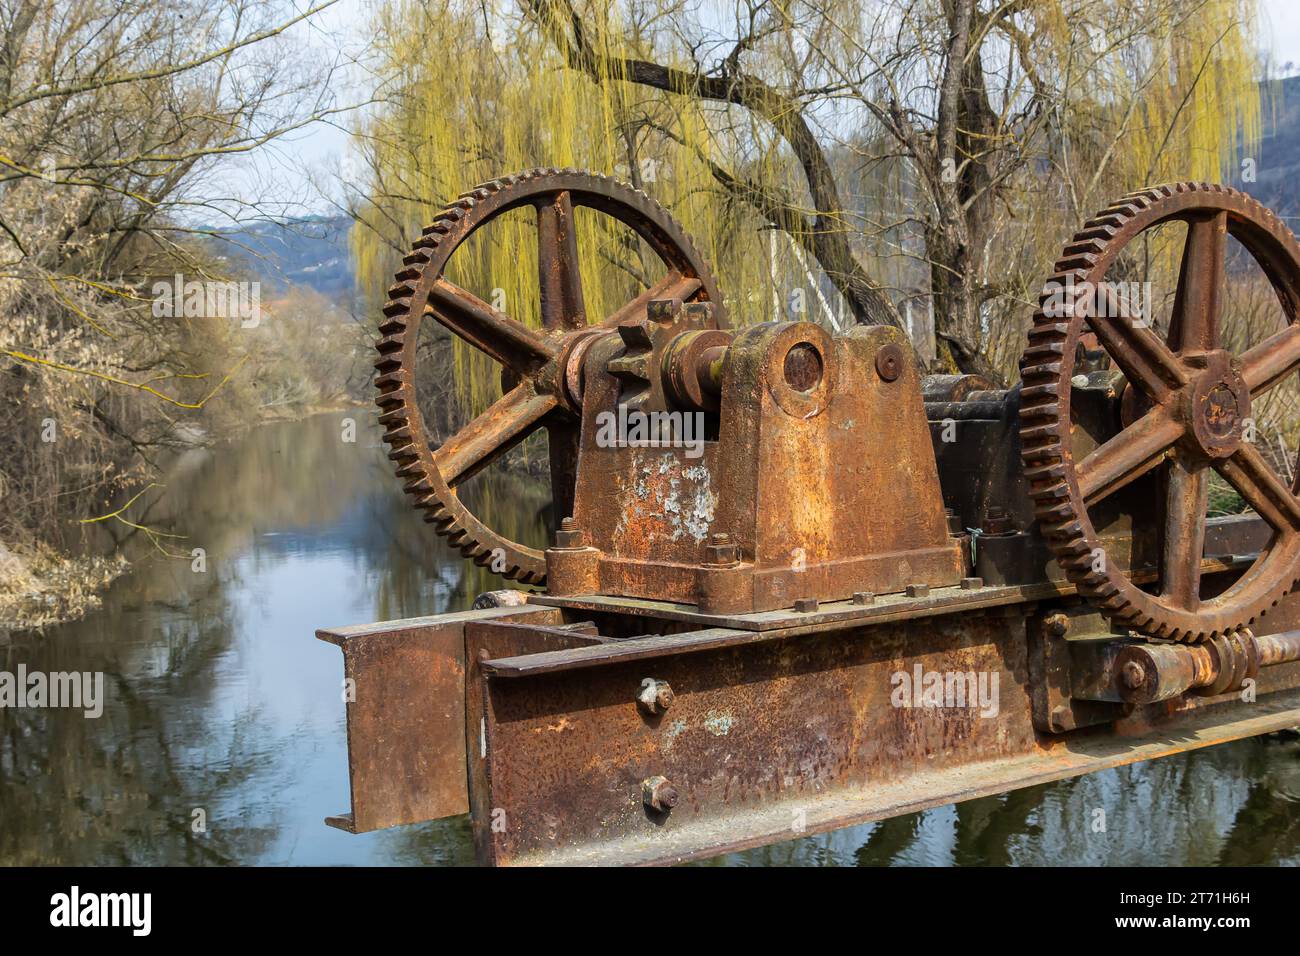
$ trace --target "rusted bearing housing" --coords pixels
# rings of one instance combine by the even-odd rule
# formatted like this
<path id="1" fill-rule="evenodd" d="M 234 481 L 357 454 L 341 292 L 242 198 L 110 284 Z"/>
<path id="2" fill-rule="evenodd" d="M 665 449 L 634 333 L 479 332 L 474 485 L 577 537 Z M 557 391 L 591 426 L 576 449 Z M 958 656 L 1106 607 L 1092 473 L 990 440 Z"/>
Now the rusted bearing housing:
<path id="1" fill-rule="evenodd" d="M 1300 651 L 1300 644 L 1285 635 L 1257 637 L 1248 629 L 1195 645 L 1182 645 L 1167 643 L 1144 643 L 1130 645 L 1122 649 L 1116 659 L 1115 669 L 1119 693 L 1124 702 L 1141 705 L 1174 698 L 1190 691 L 1202 696 L 1211 697 L 1240 690 L 1248 680 L 1255 681 L 1266 654 L 1271 664 L 1296 659 L 1287 654 L 1287 645 L 1297 644 L 1292 651 Z"/>

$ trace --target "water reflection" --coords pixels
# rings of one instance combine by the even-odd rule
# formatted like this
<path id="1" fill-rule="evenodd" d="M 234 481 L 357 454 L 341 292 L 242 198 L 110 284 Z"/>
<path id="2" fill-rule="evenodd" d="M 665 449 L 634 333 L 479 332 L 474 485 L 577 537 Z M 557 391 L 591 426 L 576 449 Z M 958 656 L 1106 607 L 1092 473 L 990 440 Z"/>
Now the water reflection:
<path id="1" fill-rule="evenodd" d="M 1300 746 L 1291 740 L 1257 738 L 928 811 L 709 861 L 723 865 L 979 865 L 1162 866 L 1300 864 Z"/>
<path id="2" fill-rule="evenodd" d="M 171 547 L 206 550 L 207 572 L 195 573 L 189 559 L 164 559 L 138 534 L 120 539 L 136 562 L 91 618 L 0 648 L 0 670 L 104 671 L 108 700 L 98 721 L 69 710 L 0 710 L 0 862 L 36 864 L 383 863 L 453 864 L 473 862 L 467 822 L 463 818 L 356 837 L 330 829 L 320 821 L 349 804 L 338 650 L 310 638 L 314 628 L 460 609 L 495 580 L 445 547 L 402 498 L 373 423 L 363 412 L 349 412 L 361 424 L 355 444 L 342 441 L 341 414 L 260 428 L 241 441 L 182 457 L 142 517 L 150 526 L 186 536 Z M 1031 863 L 1300 863 L 1300 764 L 1295 743 L 1255 740 L 730 856 L 713 863 L 829 865 Z M 537 543 L 545 538 L 540 491 L 484 486 L 484 517 L 517 539 Z M 1106 810 L 1106 833 L 1092 832 L 1097 807 Z"/>

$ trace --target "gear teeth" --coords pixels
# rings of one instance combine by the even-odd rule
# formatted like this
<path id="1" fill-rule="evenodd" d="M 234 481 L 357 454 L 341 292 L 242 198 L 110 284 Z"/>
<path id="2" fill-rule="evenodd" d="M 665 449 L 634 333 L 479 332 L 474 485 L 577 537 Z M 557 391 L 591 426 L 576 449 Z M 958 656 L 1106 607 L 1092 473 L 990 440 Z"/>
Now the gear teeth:
<path id="1" fill-rule="evenodd" d="M 1165 607 L 1117 571 L 1094 569 L 1099 539 L 1073 489 L 1074 462 L 1066 452 L 1065 441 L 1071 430 L 1068 407 L 1075 343 L 1085 317 L 1072 300 L 1059 303 L 1059 287 L 1099 281 L 1123 244 L 1169 214 L 1164 204 L 1174 203 L 1174 214 L 1194 206 L 1201 195 L 1213 208 L 1230 210 L 1287 248 L 1292 261 L 1300 265 L 1300 244 L 1276 215 L 1250 196 L 1217 184 L 1182 182 L 1151 186 L 1132 192 L 1088 219 L 1065 247 L 1042 294 L 1021 360 L 1021 454 L 1040 529 L 1070 581 L 1118 627 L 1181 642 L 1197 642 L 1247 626 L 1299 584 L 1300 580 L 1288 580 L 1272 594 L 1238 611 L 1242 620 L 1186 623 Z M 1063 305 L 1068 321 L 1062 321 L 1048 310 Z"/>
<path id="2" fill-rule="evenodd" d="M 404 383 L 402 379 L 400 371 L 392 371 L 377 376 L 374 381 L 375 386 L 382 392 L 390 392 L 395 391 L 401 387 Z"/>
<path id="3" fill-rule="evenodd" d="M 620 323 L 617 329 L 617 333 L 627 349 L 647 349 L 652 347 L 652 341 L 647 321 L 643 319 L 632 319 Z"/>
<path id="4" fill-rule="evenodd" d="M 387 430 L 384 436 L 384 441 L 394 447 L 404 447 L 412 442 L 414 437 L 408 423 L 399 426 L 393 427 Z"/>
<path id="5" fill-rule="evenodd" d="M 526 198 L 545 192 L 550 180 L 564 178 L 563 188 L 587 189 L 643 218 L 647 230 L 676 247 L 684 259 L 694 264 L 704 283 L 699 297 L 715 303 L 714 324 L 726 326 L 722 300 L 709 266 L 671 214 L 643 192 L 609 179 L 568 168 L 540 167 L 493 179 L 467 190 L 438 212 L 415 240 L 395 276 L 378 329 L 382 337 L 376 344 L 376 405 L 397 474 L 426 521 L 468 559 L 481 566 L 494 566 L 502 551 L 507 556 L 503 576 L 527 585 L 544 586 L 546 578 L 541 556 L 494 534 L 476 521 L 442 479 L 429 452 L 423 417 L 411 400 L 408 369 L 414 366 L 417 324 L 430 314 L 419 288 L 422 278 L 439 276 L 455 248 L 469 234 L 500 211 L 503 191 L 518 190 Z M 635 371 L 635 358 L 628 367 Z"/>
<path id="6" fill-rule="evenodd" d="M 627 355 L 610 360 L 607 365 L 608 372 L 620 378 L 627 379 L 647 380 L 649 376 L 648 363 L 648 356 L 643 354 Z"/>

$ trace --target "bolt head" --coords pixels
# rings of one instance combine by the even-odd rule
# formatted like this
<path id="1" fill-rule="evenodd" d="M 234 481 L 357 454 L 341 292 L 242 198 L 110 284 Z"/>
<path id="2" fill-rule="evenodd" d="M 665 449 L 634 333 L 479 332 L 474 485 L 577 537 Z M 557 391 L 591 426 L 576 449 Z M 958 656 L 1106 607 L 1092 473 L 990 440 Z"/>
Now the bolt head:
<path id="1" fill-rule="evenodd" d="M 893 342 L 883 346 L 876 354 L 875 367 L 881 379 L 886 382 L 894 382 L 902 373 L 905 359 L 901 347 Z"/>
<path id="2" fill-rule="evenodd" d="M 659 812 L 668 812 L 678 804 L 680 798 L 677 789 L 664 776 L 655 776 L 645 779 L 642 783 L 642 794 L 643 802 L 646 807 Z"/>
<path id="3" fill-rule="evenodd" d="M 1124 665 L 1122 669 L 1122 676 L 1125 686 L 1131 689 L 1135 690 L 1141 687 L 1145 681 L 1146 677 L 1146 673 L 1144 668 L 1141 663 L 1135 660 L 1129 660 Z"/>
<path id="4" fill-rule="evenodd" d="M 665 712 L 672 704 L 675 698 L 675 694 L 668 682 L 646 677 L 642 682 L 637 698 L 638 707 L 647 715 L 654 716 Z"/>
<path id="5" fill-rule="evenodd" d="M 565 519 L 565 523 L 571 525 L 556 532 L 555 541 L 555 547 L 562 549 L 572 549 L 583 548 L 585 541 L 584 532 L 573 527 L 570 519 Z"/>
<path id="6" fill-rule="evenodd" d="M 1068 707 L 1063 705 L 1058 705 L 1051 710 L 1050 719 L 1053 726 L 1059 729 L 1071 729 L 1072 710 Z"/>
<path id="7" fill-rule="evenodd" d="M 705 547 L 705 565 L 727 567 L 737 565 L 740 560 L 740 550 L 737 544 L 732 543 L 728 534 L 719 533 L 710 536 L 709 542 Z"/>
<path id="8" fill-rule="evenodd" d="M 1012 516 L 1004 509 L 1000 507 L 990 507 L 983 518 L 984 533 L 988 535 L 1001 535 L 1014 533 L 1016 529 Z"/>

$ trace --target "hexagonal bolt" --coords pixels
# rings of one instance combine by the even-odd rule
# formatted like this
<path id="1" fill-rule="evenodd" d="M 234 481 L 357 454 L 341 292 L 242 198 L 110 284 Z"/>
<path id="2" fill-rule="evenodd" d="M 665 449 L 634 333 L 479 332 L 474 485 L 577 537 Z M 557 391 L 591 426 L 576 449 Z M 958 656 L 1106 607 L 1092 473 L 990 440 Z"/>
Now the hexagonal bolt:
<path id="1" fill-rule="evenodd" d="M 653 810 L 666 813 L 675 807 L 679 801 L 679 795 L 677 790 L 668 779 L 662 776 L 656 776 L 645 779 L 642 783 L 642 795 L 645 806 Z"/>
<path id="2" fill-rule="evenodd" d="M 567 517 L 562 520 L 560 529 L 556 532 L 555 541 L 555 547 L 562 549 L 576 549 L 584 546 L 584 533 L 578 529 L 573 517 Z"/>
<path id="3" fill-rule="evenodd" d="M 1043 618 L 1043 625 L 1047 632 L 1058 637 L 1062 637 L 1070 630 L 1070 619 L 1064 613 L 1058 612 L 1054 612 Z"/>
<path id="4" fill-rule="evenodd" d="M 660 714 L 668 710 L 675 698 L 675 694 L 668 682 L 646 677 L 642 682 L 641 688 L 637 696 L 638 707 L 646 714 L 652 716 Z"/>
<path id="5" fill-rule="evenodd" d="M 1052 709 L 1050 716 L 1050 722 L 1053 728 L 1059 730 L 1064 730 L 1073 729 L 1073 711 L 1068 707 L 1064 705 L 1058 705 Z"/>
<path id="6" fill-rule="evenodd" d="M 1146 679 L 1146 672 L 1141 663 L 1135 660 L 1129 660 L 1124 664 L 1121 675 L 1124 684 L 1127 688 L 1135 690 L 1141 687 Z"/>
<path id="7" fill-rule="evenodd" d="M 985 514 L 983 522 L 983 532 L 987 535 L 1002 535 L 1013 534 L 1017 530 L 1012 517 L 1004 508 L 994 506 L 988 509 Z"/>
<path id="8" fill-rule="evenodd" d="M 982 589 L 984 585 L 982 577 L 966 577 L 961 579 L 960 584 L 961 589 L 968 590 L 975 590 Z"/>
<path id="9" fill-rule="evenodd" d="M 729 535 L 725 533 L 712 533 L 705 549 L 706 555 L 705 564 L 716 567 L 729 567 L 739 563 L 740 557 L 740 551 L 738 546 L 732 542 Z"/>
<path id="10" fill-rule="evenodd" d="M 916 598 L 928 596 L 930 591 L 928 584 L 919 583 L 908 585 L 905 590 L 906 597 Z"/>
<path id="11" fill-rule="evenodd" d="M 797 613 L 812 613 L 817 611 L 819 607 L 819 601 L 815 598 L 797 599 L 794 603 L 794 608 Z"/>
<path id="12" fill-rule="evenodd" d="M 876 599 L 874 592 L 862 591 L 853 592 L 852 599 L 853 605 L 863 606 L 873 604 Z"/>

